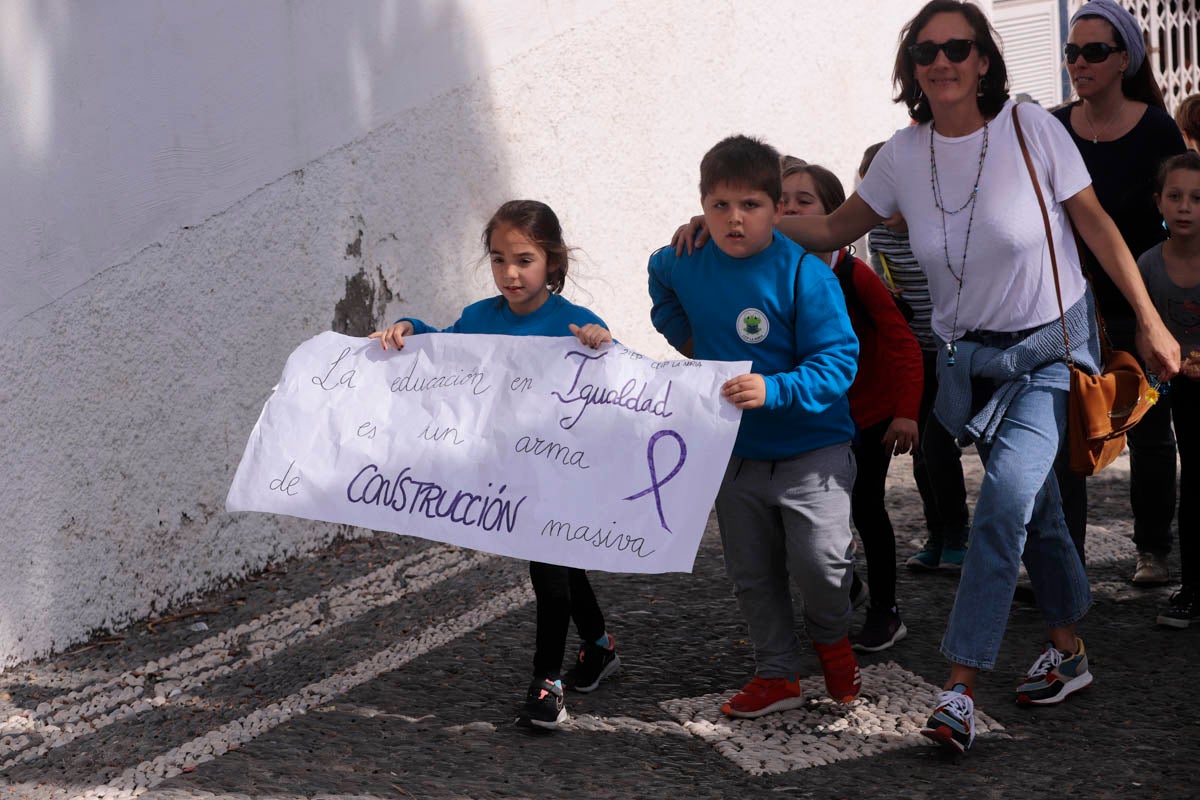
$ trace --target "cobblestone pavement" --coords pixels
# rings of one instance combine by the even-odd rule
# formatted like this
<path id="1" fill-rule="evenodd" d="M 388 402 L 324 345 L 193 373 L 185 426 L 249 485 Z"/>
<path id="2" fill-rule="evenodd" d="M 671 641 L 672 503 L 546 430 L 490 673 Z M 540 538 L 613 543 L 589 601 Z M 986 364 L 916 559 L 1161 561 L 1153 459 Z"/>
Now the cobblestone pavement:
<path id="1" fill-rule="evenodd" d="M 724 573 L 714 524 L 709 526 L 692 575 L 594 575 L 624 665 L 621 673 L 590 695 L 567 695 L 571 722 L 557 733 L 536 733 L 513 724 L 528 677 L 535 621 L 525 564 L 390 534 L 339 543 L 313 557 L 295 560 L 115 636 L 100 637 L 73 652 L 0 674 L 0 798 L 60 798 L 405 800 L 409 798 L 660 797 L 1040 797 L 1052 795 L 1193 798 L 1200 790 L 1200 704 L 1194 692 L 1200 631 L 1154 629 L 1154 613 L 1170 589 L 1139 590 L 1125 583 L 1133 562 L 1123 463 L 1091 481 L 1089 564 L 1096 602 L 1083 628 L 1097 682 L 1062 705 L 1031 710 L 1015 707 L 1011 687 L 1039 653 L 1040 623 L 1036 608 L 1015 603 L 998 669 L 984 678 L 978 693 L 980 739 L 960 759 L 945 757 L 915 734 L 947 670 L 937 648 L 956 584 L 955 574 L 916 575 L 901 568 L 899 594 L 909 636 L 890 651 L 863 658 L 864 697 L 848 708 L 824 700 L 816 656 L 806 656 L 805 707 L 753 721 L 725 721 L 716 706 L 751 675 L 753 658 Z M 918 504 L 905 459 L 894 464 L 890 496 L 902 560 L 922 538 Z"/>

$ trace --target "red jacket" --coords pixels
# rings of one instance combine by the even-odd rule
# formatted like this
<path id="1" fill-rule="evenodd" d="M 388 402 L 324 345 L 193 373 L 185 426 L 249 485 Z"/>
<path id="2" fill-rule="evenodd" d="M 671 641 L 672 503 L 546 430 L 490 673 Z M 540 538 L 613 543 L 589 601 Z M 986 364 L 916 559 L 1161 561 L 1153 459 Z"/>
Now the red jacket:
<path id="1" fill-rule="evenodd" d="M 852 268 L 853 285 L 857 298 L 847 297 L 847 307 L 853 328 L 860 341 L 860 350 L 857 375 L 848 392 L 851 414 L 859 430 L 864 429 L 890 418 L 917 419 L 923 388 L 923 359 L 917 340 L 897 307 L 891 294 L 873 270 L 861 260 L 841 251 L 833 271 L 840 277 L 842 269 Z"/>

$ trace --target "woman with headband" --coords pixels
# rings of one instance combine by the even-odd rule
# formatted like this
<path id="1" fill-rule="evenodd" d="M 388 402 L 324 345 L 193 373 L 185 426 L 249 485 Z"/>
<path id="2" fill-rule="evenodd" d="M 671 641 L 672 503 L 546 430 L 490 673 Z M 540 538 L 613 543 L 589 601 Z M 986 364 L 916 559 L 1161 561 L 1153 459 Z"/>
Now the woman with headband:
<path id="1" fill-rule="evenodd" d="M 1167 111 L 1146 54 L 1142 30 L 1131 13 L 1112 0 L 1090 0 L 1073 15 L 1064 54 L 1066 67 L 1079 99 L 1053 112 L 1068 130 L 1089 171 L 1099 203 L 1112 218 L 1134 257 L 1167 238 L 1154 198 L 1154 181 L 1161 161 L 1186 149 L 1178 128 Z M 1161 585 L 1168 582 L 1167 557 L 1171 547 L 1170 530 L 1176 502 L 1176 464 L 1169 398 L 1164 396 L 1129 434 L 1131 478 L 1130 491 L 1137 559 L 1132 581 L 1141 586 Z M 1134 352 L 1135 317 L 1131 306 L 1087 247 L 1082 252 L 1084 270 L 1090 279 L 1100 313 L 1114 348 Z M 1082 560 L 1087 508 L 1085 481 L 1062 467 L 1058 469 L 1067 524 Z"/>

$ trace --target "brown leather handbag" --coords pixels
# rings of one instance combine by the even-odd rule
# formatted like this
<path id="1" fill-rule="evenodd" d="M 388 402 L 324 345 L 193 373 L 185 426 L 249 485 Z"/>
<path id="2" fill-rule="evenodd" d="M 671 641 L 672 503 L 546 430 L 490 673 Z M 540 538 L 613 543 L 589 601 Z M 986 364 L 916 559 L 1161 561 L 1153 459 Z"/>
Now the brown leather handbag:
<path id="1" fill-rule="evenodd" d="M 1113 350 L 1101 323 L 1103 367 L 1099 375 L 1089 374 L 1075 365 L 1072 358 L 1061 294 L 1060 282 L 1049 216 L 1032 161 L 1020 126 L 1017 105 L 1013 107 L 1013 121 L 1018 141 L 1036 193 L 1044 222 L 1062 323 L 1066 363 L 1070 369 L 1070 384 L 1067 435 L 1071 470 L 1077 474 L 1090 475 L 1098 472 L 1117 458 L 1124 448 L 1126 433 L 1143 417 L 1153 404 L 1150 386 L 1137 360 L 1128 352 Z"/>

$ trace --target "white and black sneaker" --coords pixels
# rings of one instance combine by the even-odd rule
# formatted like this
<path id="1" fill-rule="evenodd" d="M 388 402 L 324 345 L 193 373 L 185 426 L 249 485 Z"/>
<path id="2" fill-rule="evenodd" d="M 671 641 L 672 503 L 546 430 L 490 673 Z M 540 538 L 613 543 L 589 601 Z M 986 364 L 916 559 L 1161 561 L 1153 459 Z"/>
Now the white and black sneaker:
<path id="1" fill-rule="evenodd" d="M 1185 629 L 1193 622 L 1200 623 L 1200 590 L 1193 586 L 1188 585 L 1171 595 L 1167 606 L 1159 611 L 1156 621 L 1158 625 L 1181 629 Z"/>
<path id="2" fill-rule="evenodd" d="M 545 678 L 537 678 L 531 683 L 522 711 L 522 719 L 535 726 L 552 730 L 557 729 L 558 725 L 568 719 L 564 698 L 562 681 Z"/>

